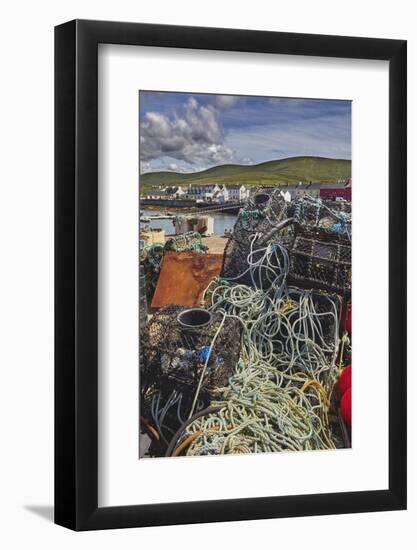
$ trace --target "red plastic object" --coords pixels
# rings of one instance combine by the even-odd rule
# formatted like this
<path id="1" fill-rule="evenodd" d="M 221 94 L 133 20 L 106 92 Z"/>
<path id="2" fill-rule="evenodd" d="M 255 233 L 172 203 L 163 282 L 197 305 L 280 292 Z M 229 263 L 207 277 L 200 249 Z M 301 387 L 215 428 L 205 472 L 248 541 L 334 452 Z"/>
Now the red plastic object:
<path id="1" fill-rule="evenodd" d="M 346 391 L 347 390 L 351 388 L 351 365 L 348 365 L 348 366 L 344 368 L 340 376 L 339 381 L 339 387 L 340 395 L 343 396 Z"/>
<path id="2" fill-rule="evenodd" d="M 351 388 L 348 388 L 343 395 L 341 400 L 341 404 L 340 408 L 342 417 L 345 422 L 350 425 L 351 425 L 352 416 L 351 397 Z"/>
<path id="3" fill-rule="evenodd" d="M 351 304 L 348 304 L 343 307 L 342 311 L 341 324 L 342 328 L 350 334 L 351 334 L 352 330 L 352 308 Z"/>

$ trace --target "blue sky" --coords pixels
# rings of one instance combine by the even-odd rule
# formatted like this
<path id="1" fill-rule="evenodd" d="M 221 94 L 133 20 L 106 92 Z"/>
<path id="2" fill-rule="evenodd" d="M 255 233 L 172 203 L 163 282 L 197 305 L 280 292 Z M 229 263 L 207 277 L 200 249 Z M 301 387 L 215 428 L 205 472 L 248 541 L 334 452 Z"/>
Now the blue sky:
<path id="1" fill-rule="evenodd" d="M 226 163 L 251 164 L 294 156 L 306 155 L 351 159 L 351 101 L 321 100 L 163 92 L 140 92 L 140 151 L 141 173 L 158 170 L 191 172 Z"/>

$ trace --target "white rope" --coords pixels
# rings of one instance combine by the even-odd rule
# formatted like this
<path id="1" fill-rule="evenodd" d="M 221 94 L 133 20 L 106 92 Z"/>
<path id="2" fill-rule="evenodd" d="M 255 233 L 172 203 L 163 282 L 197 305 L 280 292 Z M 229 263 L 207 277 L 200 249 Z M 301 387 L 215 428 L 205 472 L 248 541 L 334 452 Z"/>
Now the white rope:
<path id="1" fill-rule="evenodd" d="M 232 280 L 217 282 L 217 286 L 209 285 L 204 298 L 211 294 L 211 310 L 223 312 L 223 320 L 211 344 L 212 348 L 226 317 L 238 318 L 242 324 L 242 347 L 239 363 L 227 387 L 220 390 L 218 400 L 211 403 L 222 407 L 220 412 L 202 417 L 188 426 L 185 437 L 197 431 L 202 433 L 192 441 L 187 454 L 213 454 L 335 448 L 328 420 L 329 398 L 338 373 L 336 361 L 339 344 L 337 304 L 328 296 L 321 293 L 321 299 L 327 301 L 328 311 L 317 312 L 315 302 L 316 296 L 310 291 L 286 288 L 285 281 L 288 270 L 288 257 L 280 245 L 269 245 L 258 252 L 253 250 L 256 236 L 252 240 L 246 273 L 250 273 L 254 288 L 239 284 L 231 284 Z M 195 398 L 198 394 L 208 361 L 207 357 Z M 326 325 L 333 328 L 333 333 L 326 333 Z"/>

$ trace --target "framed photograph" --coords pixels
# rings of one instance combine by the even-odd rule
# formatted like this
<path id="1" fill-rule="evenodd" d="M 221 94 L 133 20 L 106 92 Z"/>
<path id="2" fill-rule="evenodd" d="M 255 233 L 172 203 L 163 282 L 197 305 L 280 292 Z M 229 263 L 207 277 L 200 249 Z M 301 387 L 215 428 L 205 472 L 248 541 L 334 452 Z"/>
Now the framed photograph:
<path id="1" fill-rule="evenodd" d="M 396 40 L 76 20 L 55 28 L 55 302 L 55 523 L 76 530 L 86 530 L 406 509 L 406 41 Z"/>

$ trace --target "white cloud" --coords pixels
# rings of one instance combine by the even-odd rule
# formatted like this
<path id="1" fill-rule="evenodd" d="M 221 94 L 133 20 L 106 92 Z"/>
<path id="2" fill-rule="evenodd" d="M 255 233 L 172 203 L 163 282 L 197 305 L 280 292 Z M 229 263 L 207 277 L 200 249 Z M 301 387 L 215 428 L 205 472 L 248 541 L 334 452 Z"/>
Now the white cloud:
<path id="1" fill-rule="evenodd" d="M 175 163 L 171 163 L 167 165 L 165 169 L 168 171 L 185 173 L 189 171 L 183 166 L 179 165 Z"/>
<path id="2" fill-rule="evenodd" d="M 186 162 L 193 165 L 198 164 L 208 165 L 219 164 L 232 161 L 234 157 L 233 150 L 224 144 L 224 133 L 216 109 L 211 106 L 205 106 L 199 105 L 195 98 L 190 98 L 182 108 L 175 112 L 174 117 L 170 118 L 163 113 L 155 112 L 147 112 L 140 126 L 140 159 L 145 162 L 166 157 Z"/>
<path id="3" fill-rule="evenodd" d="M 241 164 L 249 165 L 253 165 L 254 163 L 253 159 L 249 157 L 245 157 L 240 160 Z"/>
<path id="4" fill-rule="evenodd" d="M 150 163 L 149 162 L 141 161 L 140 162 L 140 172 L 141 174 L 152 171 L 152 167 Z"/>
<path id="5" fill-rule="evenodd" d="M 214 104 L 217 108 L 221 109 L 225 109 L 230 108 L 237 104 L 238 103 L 240 99 L 238 96 L 226 95 L 216 95 L 214 99 Z"/>

